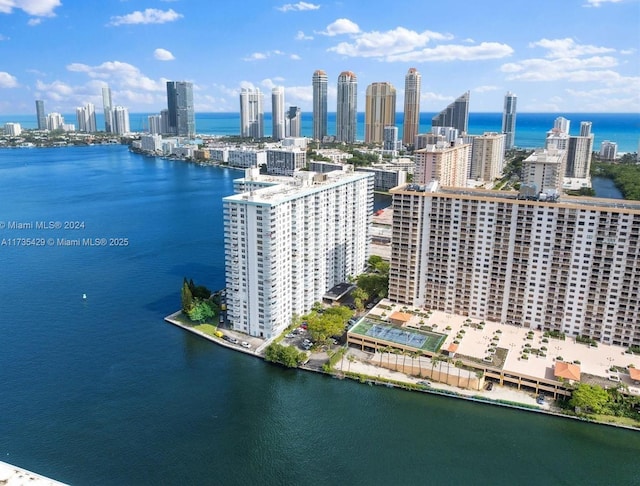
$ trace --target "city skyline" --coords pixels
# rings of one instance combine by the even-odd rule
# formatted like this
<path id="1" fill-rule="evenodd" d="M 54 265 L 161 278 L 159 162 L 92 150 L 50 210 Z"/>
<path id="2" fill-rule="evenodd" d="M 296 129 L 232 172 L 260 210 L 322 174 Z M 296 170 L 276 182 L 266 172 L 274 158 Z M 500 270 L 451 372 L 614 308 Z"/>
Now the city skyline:
<path id="1" fill-rule="evenodd" d="M 242 87 L 259 87 L 266 93 L 276 86 L 285 87 L 287 104 L 299 106 L 303 112 L 312 111 L 312 73 L 321 69 L 328 75 L 328 110 L 336 106 L 336 79 L 340 72 L 351 71 L 359 75 L 358 106 L 364 106 L 365 87 L 374 82 L 389 82 L 398 88 L 398 106 L 404 106 L 404 75 L 413 66 L 422 74 L 421 111 L 434 113 L 465 91 L 471 91 L 471 112 L 501 112 L 505 91 L 518 93 L 518 112 L 640 112 L 640 70 L 635 33 L 640 17 L 639 0 L 570 0 L 560 3 L 545 0 L 531 5 L 486 0 L 481 4 L 463 1 L 453 16 L 447 4 L 431 4 L 428 19 L 409 13 L 420 9 L 417 0 L 400 0 L 381 17 L 382 2 L 371 1 L 364 10 L 360 2 L 247 2 L 242 10 L 226 5 L 207 13 L 203 1 L 162 3 L 150 6 L 119 2 L 101 6 L 87 15 L 85 4 L 76 0 L 12 1 L 0 9 L 0 44 L 4 61 L 0 71 L 0 114 L 32 114 L 34 100 L 43 100 L 49 112 L 72 113 L 76 106 L 102 106 L 101 88 L 108 85 L 117 99 L 132 112 L 158 112 L 165 106 L 164 87 L 167 80 L 182 79 L 194 84 L 194 107 L 196 112 L 237 112 L 237 98 Z M 206 44 L 207 57 L 218 60 L 213 68 L 202 57 L 202 38 L 213 39 Z M 549 22 L 547 11 L 553 11 L 555 19 L 571 18 L 572 22 Z M 527 20 L 527 29 L 523 30 L 517 19 Z M 44 39 L 63 39 L 48 43 Z"/>

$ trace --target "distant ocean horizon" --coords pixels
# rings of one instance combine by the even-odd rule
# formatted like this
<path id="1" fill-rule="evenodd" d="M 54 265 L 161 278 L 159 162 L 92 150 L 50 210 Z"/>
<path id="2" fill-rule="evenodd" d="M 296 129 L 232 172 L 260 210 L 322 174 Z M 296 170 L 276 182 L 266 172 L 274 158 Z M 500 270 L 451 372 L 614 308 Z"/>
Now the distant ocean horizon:
<path id="1" fill-rule="evenodd" d="M 594 151 L 599 151 L 602 141 L 610 141 L 618 143 L 618 152 L 637 152 L 640 144 L 640 113 L 539 113 L 517 113 L 515 145 L 519 148 L 538 148 L 543 146 L 547 131 L 551 129 L 556 118 L 562 116 L 570 121 L 570 134 L 578 135 L 581 121 L 592 121 L 592 132 L 594 136 Z M 196 133 L 203 135 L 231 136 L 240 134 L 240 114 L 236 112 L 223 112 L 209 113 L 196 113 Z M 479 135 L 485 132 L 500 132 L 502 124 L 502 113 L 471 112 L 469 116 L 469 134 Z M 0 125 L 10 122 L 19 123 L 24 129 L 37 128 L 35 113 L 32 115 L 0 115 Z M 133 132 L 144 132 L 148 126 L 147 116 L 157 113 L 130 113 L 130 127 Z M 312 136 L 312 121 L 313 117 L 311 112 L 302 112 L 301 136 Z M 420 116 L 420 134 L 430 131 L 431 119 L 436 113 L 423 112 Z M 364 140 L 364 112 L 357 114 L 357 139 Z M 272 133 L 271 113 L 264 113 L 264 131 L 266 137 Z M 335 133 L 336 113 L 328 113 L 328 134 Z M 403 113 L 397 113 L 396 120 L 400 139 L 402 136 Z M 76 117 L 72 114 L 63 114 L 67 123 L 76 123 Z M 96 113 L 98 128 L 104 127 L 104 119 L 102 114 Z"/>

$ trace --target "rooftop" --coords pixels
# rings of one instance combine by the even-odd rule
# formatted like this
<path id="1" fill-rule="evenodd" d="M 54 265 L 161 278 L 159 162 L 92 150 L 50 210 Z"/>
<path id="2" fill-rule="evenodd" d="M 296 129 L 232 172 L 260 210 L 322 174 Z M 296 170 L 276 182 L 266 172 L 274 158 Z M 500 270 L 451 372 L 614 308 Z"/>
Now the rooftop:
<path id="1" fill-rule="evenodd" d="M 541 331 L 445 313 L 406 306 L 384 299 L 370 311 L 367 317 L 391 324 L 390 319 L 397 313 L 411 316 L 401 326 L 410 329 L 441 333 L 447 336 L 440 347 L 459 357 L 501 368 L 506 372 L 510 371 L 522 375 L 555 380 L 556 367 L 559 362 L 576 366 L 565 366 L 574 372 L 577 367 L 578 376 L 599 378 L 601 383 L 605 384 L 611 381 L 619 381 L 629 386 L 640 380 L 640 356 L 628 354 L 626 348 L 599 343 L 593 346 L 578 342 L 572 336 L 561 339 L 547 336 Z M 493 355 L 500 355 L 500 359 L 493 359 Z M 624 372 L 610 371 L 615 368 Z"/>
<path id="2" fill-rule="evenodd" d="M 623 211 L 640 211 L 640 201 L 588 197 L 570 196 L 561 196 L 555 202 L 530 200 L 526 199 L 519 199 L 519 193 L 514 191 L 504 191 L 490 190 L 479 188 L 467 188 L 441 187 L 437 181 L 433 181 L 426 185 L 411 183 L 396 187 L 391 190 L 392 194 L 396 192 L 415 192 L 432 193 L 436 195 L 440 194 L 448 196 L 455 196 L 479 198 L 502 199 L 515 201 L 519 201 L 523 204 L 539 205 L 543 206 L 554 205 L 577 207 L 591 206 L 595 208 L 599 207 Z"/>

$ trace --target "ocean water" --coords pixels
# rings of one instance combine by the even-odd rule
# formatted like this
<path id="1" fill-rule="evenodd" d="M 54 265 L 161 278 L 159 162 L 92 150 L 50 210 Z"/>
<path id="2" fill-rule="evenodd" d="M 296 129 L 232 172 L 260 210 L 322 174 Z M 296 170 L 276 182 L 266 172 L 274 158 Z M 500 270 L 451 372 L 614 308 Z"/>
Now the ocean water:
<path id="1" fill-rule="evenodd" d="M 179 308 L 181 279 L 186 276 L 214 289 L 224 286 L 221 198 L 232 191 L 232 181 L 240 171 L 132 155 L 123 146 L 94 146 L 51 149 L 0 150 L 0 269 L 0 340 L 0 459 L 74 485 L 252 485 L 567 484 L 636 484 L 640 473 L 640 433 L 445 398 L 363 385 L 296 370 L 286 370 L 212 344 L 164 322 L 163 317 Z M 4 239 L 107 238 L 107 246 L 21 246 L 1 244 Z M 83 229 L 7 229 L 8 222 L 83 222 Z M 127 246 L 110 246 L 111 239 L 127 238 Z"/>
<path id="2" fill-rule="evenodd" d="M 515 144 L 524 148 L 534 148 L 543 147 L 547 131 L 553 127 L 554 121 L 559 115 L 571 120 L 571 135 L 579 134 L 580 121 L 591 121 L 594 135 L 594 150 L 598 151 L 603 140 L 618 142 L 618 152 L 637 152 L 640 142 L 640 113 L 611 114 L 607 113 L 518 113 L 517 118 Z M 196 129 L 199 134 L 220 135 L 238 135 L 240 131 L 240 113 L 196 113 Z M 502 117 L 501 113 L 469 113 L 469 133 L 474 134 L 501 130 Z M 9 121 L 20 123 L 25 128 L 36 128 L 35 115 L 0 115 L 0 126 Z M 130 115 L 130 123 L 132 131 L 143 131 L 148 127 L 147 118 L 150 113 L 135 113 Z M 312 136 L 312 112 L 303 112 L 301 131 L 303 136 Z M 430 130 L 433 113 L 421 113 L 420 122 L 421 132 L 426 132 Z M 358 140 L 364 140 L 364 113 L 358 113 Z M 271 113 L 265 113 L 265 135 L 270 136 L 272 129 Z M 328 133 L 335 133 L 335 113 L 328 113 Z M 399 137 L 402 138 L 403 112 L 396 115 L 396 124 L 399 129 Z M 103 115 L 97 114 L 97 127 L 104 127 Z M 65 120 L 75 124 L 75 115 L 65 115 Z"/>

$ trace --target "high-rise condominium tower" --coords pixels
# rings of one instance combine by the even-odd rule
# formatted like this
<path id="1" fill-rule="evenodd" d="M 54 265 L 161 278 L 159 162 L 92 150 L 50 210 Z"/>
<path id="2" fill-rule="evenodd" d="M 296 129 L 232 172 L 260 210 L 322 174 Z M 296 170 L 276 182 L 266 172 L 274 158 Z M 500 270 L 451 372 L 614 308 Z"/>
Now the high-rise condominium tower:
<path id="1" fill-rule="evenodd" d="M 193 103 L 193 85 L 189 82 L 185 82 L 167 81 L 167 95 L 169 122 L 169 131 L 173 134 L 182 137 L 195 138 L 195 115 Z"/>
<path id="2" fill-rule="evenodd" d="M 110 88 L 107 86 L 102 88 L 102 93 L 103 107 L 105 127 L 105 133 L 114 133 L 114 127 L 113 108 Z"/>
<path id="3" fill-rule="evenodd" d="M 465 187 L 467 182 L 469 170 L 469 161 L 471 149 L 471 144 L 457 143 L 441 142 L 434 145 L 429 145 L 425 148 L 414 152 L 415 158 L 414 181 L 420 184 L 426 184 L 434 180 L 439 181 L 442 185 L 452 187 Z"/>
<path id="4" fill-rule="evenodd" d="M 349 172 L 335 171 L 320 177 L 313 173 L 303 172 L 288 183 L 259 182 L 257 174 L 235 182 L 247 192 L 223 198 L 224 216 L 225 264 L 228 316 L 234 329 L 251 335 L 267 338 L 274 337 L 291 324 L 292 315 L 305 315 L 312 307 L 332 287 L 362 273 L 366 265 L 370 235 L 369 224 L 373 208 L 373 174 L 365 172 Z"/>
<path id="5" fill-rule="evenodd" d="M 515 141 L 516 117 L 516 112 L 517 96 L 511 92 L 507 92 L 504 99 L 504 104 L 502 122 L 502 132 L 506 135 L 505 140 L 505 150 L 513 149 Z"/>
<path id="6" fill-rule="evenodd" d="M 113 127 L 112 132 L 121 135 L 131 132 L 130 131 L 129 113 L 127 108 L 120 106 L 115 106 L 112 111 L 113 123 Z"/>
<path id="7" fill-rule="evenodd" d="M 350 143 L 356 141 L 357 129 L 357 77 L 352 71 L 344 71 L 338 76 L 337 91 L 336 137 L 338 141 Z"/>
<path id="8" fill-rule="evenodd" d="M 47 120 L 44 107 L 44 100 L 35 100 L 38 129 L 41 130 L 47 130 Z"/>
<path id="9" fill-rule="evenodd" d="M 272 88 L 272 138 L 275 140 L 282 140 L 285 136 L 285 112 L 284 91 L 284 87 L 280 86 Z"/>
<path id="10" fill-rule="evenodd" d="M 366 92 L 365 115 L 365 143 L 383 143 L 384 127 L 395 125 L 396 100 L 396 90 L 389 82 L 378 82 L 368 85 Z"/>
<path id="11" fill-rule="evenodd" d="M 449 105 L 441 112 L 432 118 L 432 127 L 452 127 L 457 129 L 461 133 L 467 133 L 468 127 L 469 99 L 470 92 L 466 92 Z"/>
<path id="12" fill-rule="evenodd" d="M 287 112 L 286 119 L 286 126 L 285 135 L 289 137 L 301 137 L 301 111 L 300 107 L 294 106 L 290 106 Z"/>
<path id="13" fill-rule="evenodd" d="M 316 70 L 313 75 L 312 81 L 313 93 L 313 139 L 321 141 L 327 134 L 327 76 L 324 70 Z"/>
<path id="14" fill-rule="evenodd" d="M 264 138 L 264 115 L 263 106 L 264 94 L 257 88 L 242 88 L 240 95 L 240 107 L 241 137 Z"/>
<path id="15" fill-rule="evenodd" d="M 414 145 L 415 137 L 419 131 L 420 106 L 421 74 L 414 68 L 410 68 L 405 77 L 404 112 L 403 137 L 402 141 L 404 145 Z"/>
<path id="16" fill-rule="evenodd" d="M 640 341 L 640 330 L 637 325 L 640 301 L 636 292 L 640 246 L 636 237 L 640 232 L 640 205 L 622 204 L 616 200 L 561 197 L 555 201 L 518 199 L 504 192 L 473 189 L 446 189 L 433 184 L 429 187 L 409 185 L 392 190 L 394 212 L 388 298 L 401 304 L 547 331 L 559 331 L 571 336 L 586 336 L 607 344 L 630 346 Z"/>
<path id="17" fill-rule="evenodd" d="M 474 137 L 472 142 L 471 161 L 469 169 L 469 178 L 485 182 L 494 182 L 500 175 L 503 168 L 506 134 L 502 134 L 493 132 L 486 132 L 481 136 Z"/>
<path id="18" fill-rule="evenodd" d="M 92 103 L 88 103 L 84 106 L 76 108 L 76 113 L 78 126 L 77 128 L 78 132 L 93 133 L 97 131 L 96 123 L 95 108 Z"/>
<path id="19" fill-rule="evenodd" d="M 581 122 L 579 136 L 570 136 L 568 140 L 567 159 L 565 177 L 585 179 L 589 178 L 594 139 L 594 135 L 591 132 L 592 122 Z"/>

